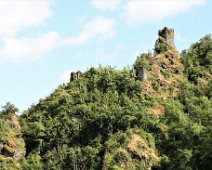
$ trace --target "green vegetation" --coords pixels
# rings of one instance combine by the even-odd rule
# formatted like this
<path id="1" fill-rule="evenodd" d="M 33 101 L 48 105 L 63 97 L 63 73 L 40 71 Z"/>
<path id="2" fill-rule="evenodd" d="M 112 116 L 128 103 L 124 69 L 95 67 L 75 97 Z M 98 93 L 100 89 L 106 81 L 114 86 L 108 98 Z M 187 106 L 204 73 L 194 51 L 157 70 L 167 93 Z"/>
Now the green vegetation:
<path id="1" fill-rule="evenodd" d="M 0 169 L 5 170 L 21 169 L 26 170 L 109 170 L 146 170 L 151 169 L 156 170 L 206 170 L 212 169 L 212 99 L 212 74 L 212 40 L 211 36 L 207 35 L 192 45 L 189 49 L 182 52 L 181 56 L 175 51 L 161 51 L 153 56 L 143 54 L 138 57 L 133 68 L 126 68 L 119 70 L 109 67 L 92 68 L 83 73 L 81 78 L 60 86 L 50 95 L 44 99 L 40 99 L 38 105 L 33 105 L 20 116 L 14 115 L 17 110 L 10 102 L 3 106 L 0 115 Z M 144 66 L 147 70 L 147 80 L 143 81 L 136 80 L 135 69 Z"/>
<path id="2" fill-rule="evenodd" d="M 15 112 L 19 110 L 12 104 L 11 103 L 7 103 L 6 105 L 2 107 L 2 111 L 0 113 L 0 169 L 3 170 L 17 170 L 21 169 L 20 161 L 24 158 L 25 152 L 25 143 L 22 137 L 21 128 L 18 118 L 15 114 Z"/>

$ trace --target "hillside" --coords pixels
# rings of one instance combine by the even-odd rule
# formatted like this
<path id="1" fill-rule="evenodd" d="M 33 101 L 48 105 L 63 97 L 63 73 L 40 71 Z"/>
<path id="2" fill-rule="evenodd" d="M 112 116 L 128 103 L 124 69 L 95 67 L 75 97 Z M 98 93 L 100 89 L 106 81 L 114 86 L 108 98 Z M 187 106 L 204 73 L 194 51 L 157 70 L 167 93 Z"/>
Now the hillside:
<path id="1" fill-rule="evenodd" d="M 184 170 L 190 170 L 194 169 L 201 170 L 212 169 L 211 161 L 212 157 L 212 99 L 212 40 L 211 35 L 207 35 L 180 54 L 174 44 L 174 30 L 166 28 L 159 30 L 154 53 L 140 54 L 132 67 L 128 67 L 118 70 L 109 66 L 105 67 L 91 68 L 85 72 L 71 73 L 70 82 L 59 86 L 52 94 L 45 98 L 40 100 L 38 104 L 32 106 L 19 117 L 15 116 L 13 110 L 4 107 L 0 115 L 1 121 L 7 126 L 13 122 L 13 128 L 7 127 L 9 135 L 3 132 L 4 128 L 1 124 L 0 157 L 0 170 L 12 169 L 8 160 L 10 159 L 14 168 L 27 170 L 31 169 L 72 170 L 96 170 L 100 169 L 107 170 L 137 170 L 142 169 L 147 170 L 151 169 Z M 10 144 L 11 140 L 6 140 L 9 136 L 17 144 Z M 13 115 L 7 118 L 2 115 Z"/>
<path id="2" fill-rule="evenodd" d="M 16 170 L 21 168 L 20 161 L 25 155 L 25 143 L 22 137 L 21 131 L 21 127 L 20 125 L 18 116 L 14 115 L 17 110 L 14 105 L 10 104 L 12 103 L 8 103 L 4 106 L 4 110 L 1 112 L 0 117 L 0 165 L 0 169 Z"/>

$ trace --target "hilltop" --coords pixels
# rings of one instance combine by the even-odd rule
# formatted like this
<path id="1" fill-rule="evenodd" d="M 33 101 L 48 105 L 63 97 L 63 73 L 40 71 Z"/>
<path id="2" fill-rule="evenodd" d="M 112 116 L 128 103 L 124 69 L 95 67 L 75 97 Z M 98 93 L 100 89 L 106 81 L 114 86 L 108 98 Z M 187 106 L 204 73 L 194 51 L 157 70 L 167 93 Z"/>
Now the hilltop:
<path id="1" fill-rule="evenodd" d="M 61 85 L 49 96 L 40 100 L 37 105 L 33 105 L 19 117 L 14 115 L 14 109 L 5 108 L 0 115 L 1 121 L 5 122 L 5 127 L 14 122 L 16 131 L 11 132 L 12 124 L 9 130 L 9 135 L 1 134 L 0 157 L 0 169 L 56 169 L 78 170 L 95 169 L 111 170 L 166 169 L 172 170 L 212 169 L 210 161 L 212 153 L 211 145 L 212 133 L 211 123 L 212 103 L 211 97 L 212 93 L 212 40 L 211 35 L 207 35 L 192 45 L 189 49 L 179 53 L 174 44 L 174 30 L 166 27 L 159 31 L 154 53 L 143 53 L 138 56 L 133 66 L 117 70 L 111 67 L 105 67 L 91 68 L 84 72 L 70 73 L 70 83 Z M 9 137 L 15 140 L 16 144 L 10 144 L 7 139 Z"/>

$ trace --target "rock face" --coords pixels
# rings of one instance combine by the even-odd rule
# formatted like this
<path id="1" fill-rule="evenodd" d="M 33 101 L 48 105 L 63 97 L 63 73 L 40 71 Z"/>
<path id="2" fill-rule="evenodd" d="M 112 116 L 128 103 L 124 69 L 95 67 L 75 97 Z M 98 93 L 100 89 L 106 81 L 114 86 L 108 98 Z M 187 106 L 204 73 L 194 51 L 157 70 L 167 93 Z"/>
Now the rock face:
<path id="1" fill-rule="evenodd" d="M 71 72 L 70 77 L 70 81 L 76 80 L 80 79 L 80 78 L 82 75 L 83 74 L 79 71 L 75 72 Z"/>
<path id="2" fill-rule="evenodd" d="M 157 40 L 156 39 L 155 47 L 155 51 L 156 53 L 160 53 L 165 52 L 169 50 L 176 50 L 174 43 L 174 29 L 170 29 L 166 27 L 165 27 L 161 30 L 159 30 L 158 35 L 159 36 Z"/>

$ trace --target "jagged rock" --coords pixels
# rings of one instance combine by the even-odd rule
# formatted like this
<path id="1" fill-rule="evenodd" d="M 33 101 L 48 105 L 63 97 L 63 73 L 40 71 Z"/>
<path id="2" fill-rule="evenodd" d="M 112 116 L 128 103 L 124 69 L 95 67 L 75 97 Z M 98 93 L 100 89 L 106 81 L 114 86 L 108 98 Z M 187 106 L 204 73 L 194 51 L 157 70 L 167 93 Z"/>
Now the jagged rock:
<path id="1" fill-rule="evenodd" d="M 161 30 L 159 30 L 158 35 L 159 36 L 157 40 L 156 39 L 155 47 L 155 51 L 156 53 L 160 53 L 170 50 L 175 50 L 174 39 L 174 29 L 170 29 L 166 27 L 165 27 Z"/>

